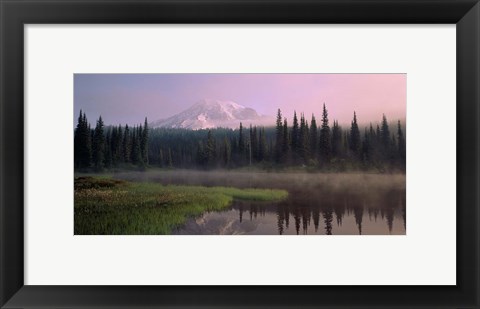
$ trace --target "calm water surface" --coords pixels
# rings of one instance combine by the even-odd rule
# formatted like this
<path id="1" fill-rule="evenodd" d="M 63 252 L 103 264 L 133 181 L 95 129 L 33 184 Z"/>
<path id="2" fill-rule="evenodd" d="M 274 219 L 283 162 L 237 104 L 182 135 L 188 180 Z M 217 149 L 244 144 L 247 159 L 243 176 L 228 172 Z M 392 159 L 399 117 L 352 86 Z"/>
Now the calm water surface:
<path id="1" fill-rule="evenodd" d="M 230 207 L 223 211 L 206 213 L 199 217 L 189 219 L 187 223 L 176 230 L 174 234 L 200 235 L 237 234 L 262 235 L 406 235 L 406 200 L 405 175 L 289 173 L 216 172 L 188 171 L 151 171 L 144 173 L 119 173 L 116 177 L 134 181 L 149 181 L 170 184 L 214 186 L 229 186 L 243 188 L 267 188 L 284 189 L 289 192 L 289 198 L 280 202 L 254 202 L 234 201 Z"/>

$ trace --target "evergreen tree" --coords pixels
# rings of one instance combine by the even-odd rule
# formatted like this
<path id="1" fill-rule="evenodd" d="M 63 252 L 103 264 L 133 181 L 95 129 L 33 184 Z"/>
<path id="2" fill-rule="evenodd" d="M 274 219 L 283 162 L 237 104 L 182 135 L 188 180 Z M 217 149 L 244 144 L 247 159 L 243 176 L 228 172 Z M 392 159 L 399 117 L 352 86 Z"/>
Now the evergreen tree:
<path id="1" fill-rule="evenodd" d="M 76 128 L 74 132 L 74 167 L 79 169 L 81 160 L 80 149 L 84 144 L 82 143 L 80 139 L 80 135 L 82 132 L 82 125 L 83 117 L 82 110 L 80 110 L 79 117 L 78 119 Z"/>
<path id="2" fill-rule="evenodd" d="M 110 142 L 107 142 L 107 146 L 109 149 L 111 157 L 111 164 L 112 166 L 116 166 L 117 164 L 116 154 L 117 148 L 117 128 L 118 127 L 114 126 L 109 130 L 110 138 Z"/>
<path id="3" fill-rule="evenodd" d="M 332 129 L 332 156 L 335 157 L 340 157 L 342 154 L 342 150 L 341 152 L 342 146 L 342 132 L 341 128 L 338 124 L 338 121 L 334 121 Z"/>
<path id="4" fill-rule="evenodd" d="M 124 157 L 123 161 L 126 163 L 127 163 L 131 162 L 130 157 L 131 159 L 131 139 L 130 130 L 128 124 L 124 126 L 125 127 L 123 139 L 123 151 Z"/>
<path id="5" fill-rule="evenodd" d="M 310 127 L 310 134 L 309 138 L 310 146 L 310 155 L 314 158 L 318 157 L 317 156 L 318 135 L 316 120 L 314 114 L 312 114 L 311 122 Z"/>
<path id="6" fill-rule="evenodd" d="M 372 125 L 372 123 L 370 123 L 369 128 L 369 134 L 372 140 L 372 141 L 376 139 L 376 135 Z"/>
<path id="7" fill-rule="evenodd" d="M 390 144 L 391 138 L 388 123 L 385 114 L 383 114 L 380 133 L 381 143 L 383 150 L 383 151 L 385 158 L 387 157 L 390 149 Z"/>
<path id="8" fill-rule="evenodd" d="M 141 153 L 140 146 L 139 133 L 138 135 L 139 128 L 135 127 L 134 127 L 132 131 L 131 142 L 131 156 L 130 160 L 134 165 L 141 163 Z"/>
<path id="9" fill-rule="evenodd" d="M 309 153 L 309 138 L 308 125 L 306 121 L 303 112 L 301 115 L 299 134 L 299 139 L 298 152 L 304 163 L 308 163 Z"/>
<path id="10" fill-rule="evenodd" d="M 282 152 L 283 144 L 282 146 L 283 140 L 283 133 L 284 133 L 282 121 L 282 116 L 281 111 L 279 108 L 277 112 L 276 127 L 276 134 L 275 153 L 275 157 L 276 163 L 280 163 L 282 158 Z"/>
<path id="11" fill-rule="evenodd" d="M 291 133 L 291 148 L 295 155 L 297 155 L 299 151 L 299 126 L 298 119 L 295 111 L 294 110 L 293 125 Z"/>
<path id="12" fill-rule="evenodd" d="M 287 118 L 284 118 L 283 128 L 283 132 L 282 153 L 282 160 L 283 162 L 287 162 L 289 160 L 290 154 L 290 144 L 291 142 L 288 131 L 288 127 Z"/>
<path id="13" fill-rule="evenodd" d="M 368 132 L 367 133 L 367 128 L 365 128 L 364 137 L 362 144 L 362 159 L 365 167 L 367 167 L 370 165 L 371 161 L 371 147 L 370 136 Z"/>
<path id="14" fill-rule="evenodd" d="M 395 134 L 392 133 L 390 141 L 390 146 L 388 155 L 390 165 L 392 166 L 397 162 L 399 161 L 399 155 L 397 145 L 397 140 Z"/>
<path id="15" fill-rule="evenodd" d="M 144 126 L 142 131 L 141 132 L 141 138 L 140 142 L 141 156 L 144 164 L 148 164 L 148 137 L 149 131 L 147 119 L 145 116 Z"/>
<path id="16" fill-rule="evenodd" d="M 247 142 L 247 158 L 246 156 L 249 165 L 253 164 L 252 163 L 252 127 L 250 124 L 249 138 Z"/>
<path id="17" fill-rule="evenodd" d="M 105 143 L 105 148 L 104 165 L 106 168 L 110 168 L 112 166 L 112 162 L 111 139 L 111 130 L 107 130 L 106 132 Z"/>
<path id="18" fill-rule="evenodd" d="M 119 125 L 117 129 L 116 138 L 115 151 L 114 155 L 115 159 L 115 165 L 117 165 L 122 162 L 123 162 L 124 158 L 123 149 L 124 149 L 123 144 L 123 131 L 121 126 Z"/>
<path id="19" fill-rule="evenodd" d="M 105 150 L 105 144 L 104 125 L 101 115 L 98 120 L 94 131 L 93 142 L 93 148 L 92 146 L 93 154 L 93 162 L 94 166 L 97 171 L 102 170 L 104 166 Z"/>
<path id="20" fill-rule="evenodd" d="M 406 145 L 405 140 L 401 126 L 400 120 L 398 120 L 397 134 L 398 136 L 398 155 L 401 163 L 403 167 L 404 166 L 406 162 Z"/>
<path id="21" fill-rule="evenodd" d="M 381 143 L 381 137 L 380 128 L 378 124 L 377 123 L 376 130 L 376 137 L 377 145 L 380 145 Z"/>
<path id="22" fill-rule="evenodd" d="M 349 133 L 351 132 L 344 132 L 343 135 L 342 141 L 344 153 L 345 156 L 348 157 L 350 156 L 350 135 Z"/>
<path id="23" fill-rule="evenodd" d="M 245 152 L 245 139 L 243 129 L 242 123 L 240 121 L 239 134 L 239 146 L 238 146 L 240 154 Z"/>
<path id="24" fill-rule="evenodd" d="M 74 163 L 76 168 L 89 168 L 91 164 L 92 149 L 91 148 L 91 135 L 89 126 L 85 113 L 84 115 L 80 109 L 80 113 L 77 126 L 75 130 L 74 139 Z"/>
<path id="25" fill-rule="evenodd" d="M 379 141 L 376 130 L 374 128 L 371 122 L 369 127 L 368 134 L 369 138 L 370 154 L 370 165 L 373 166 L 378 166 L 379 155 L 378 144 L 379 146 Z"/>
<path id="26" fill-rule="evenodd" d="M 325 104 L 323 105 L 322 120 L 322 125 L 320 131 L 320 139 L 319 144 L 320 160 L 324 163 L 328 163 L 330 159 L 331 153 L 331 140 L 329 123 L 328 116 L 328 112 L 326 108 Z"/>
<path id="27" fill-rule="evenodd" d="M 354 111 L 354 116 L 351 125 L 349 140 L 349 146 L 352 153 L 356 158 L 360 158 L 361 142 L 361 140 L 359 128 L 357 122 L 356 114 Z"/>
<path id="28" fill-rule="evenodd" d="M 250 133 L 251 151 L 251 156 L 254 160 L 258 160 L 258 141 L 257 128 L 255 125 L 252 130 L 252 125 L 250 125 Z"/>

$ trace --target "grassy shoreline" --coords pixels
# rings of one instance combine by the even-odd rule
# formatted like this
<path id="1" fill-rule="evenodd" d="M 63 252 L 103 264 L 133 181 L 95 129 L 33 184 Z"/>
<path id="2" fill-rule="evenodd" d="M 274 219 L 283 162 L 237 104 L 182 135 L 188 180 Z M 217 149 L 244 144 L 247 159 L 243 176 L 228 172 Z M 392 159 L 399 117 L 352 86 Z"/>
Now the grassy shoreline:
<path id="1" fill-rule="evenodd" d="M 74 235 L 90 235 L 94 234 L 107 235 L 146 235 L 169 234 L 177 227 L 185 223 L 188 218 L 194 217 L 210 211 L 217 211 L 228 208 L 234 199 L 252 201 L 277 201 L 285 199 L 288 195 L 287 191 L 270 189 L 239 189 L 231 187 L 216 187 L 165 185 L 147 182 L 130 182 L 104 177 L 79 177 L 75 179 L 74 224 Z"/>

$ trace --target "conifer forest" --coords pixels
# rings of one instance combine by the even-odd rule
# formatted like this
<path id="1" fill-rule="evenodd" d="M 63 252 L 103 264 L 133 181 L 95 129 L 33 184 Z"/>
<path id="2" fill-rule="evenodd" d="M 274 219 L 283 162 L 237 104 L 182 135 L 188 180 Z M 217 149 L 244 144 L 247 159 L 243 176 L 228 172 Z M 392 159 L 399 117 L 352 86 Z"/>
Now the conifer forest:
<path id="1" fill-rule="evenodd" d="M 101 116 L 92 124 L 88 119 L 86 114 L 81 111 L 75 131 L 75 169 L 79 171 L 101 171 L 118 168 L 142 168 L 153 167 L 208 170 L 213 169 L 235 169 L 249 166 L 267 170 L 293 168 L 333 172 L 357 171 L 392 172 L 405 172 L 406 162 L 406 139 L 403 125 L 399 119 L 394 126 L 388 122 L 386 115 L 381 115 L 379 123 L 361 127 L 354 111 L 350 126 L 340 126 L 337 120 L 330 121 L 327 108 L 324 104 L 319 124 L 313 114 L 308 120 L 303 113 L 294 113 L 293 119 L 283 118 L 281 110 L 277 111 L 276 123 L 269 127 L 247 125 L 240 123 L 237 129 L 218 128 L 197 130 L 166 128 L 150 128 L 146 117 L 144 123 L 131 127 L 127 125 L 105 125 Z"/>

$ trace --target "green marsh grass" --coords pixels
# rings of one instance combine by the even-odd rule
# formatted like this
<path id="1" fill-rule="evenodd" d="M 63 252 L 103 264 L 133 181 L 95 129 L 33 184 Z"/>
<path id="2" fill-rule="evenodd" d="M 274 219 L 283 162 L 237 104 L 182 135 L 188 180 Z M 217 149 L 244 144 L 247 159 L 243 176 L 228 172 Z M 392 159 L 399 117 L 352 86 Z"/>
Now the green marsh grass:
<path id="1" fill-rule="evenodd" d="M 102 177 L 79 177 L 75 179 L 74 222 L 74 234 L 79 235 L 105 235 L 109 234 L 118 235 L 132 235 L 171 234 L 173 229 L 182 225 L 189 218 L 198 216 L 205 212 L 218 211 L 228 208 L 234 199 L 253 201 L 277 201 L 285 199 L 288 194 L 286 190 L 262 189 L 241 189 L 229 187 L 215 187 L 163 185 L 157 183 L 139 182 L 130 182 Z"/>

